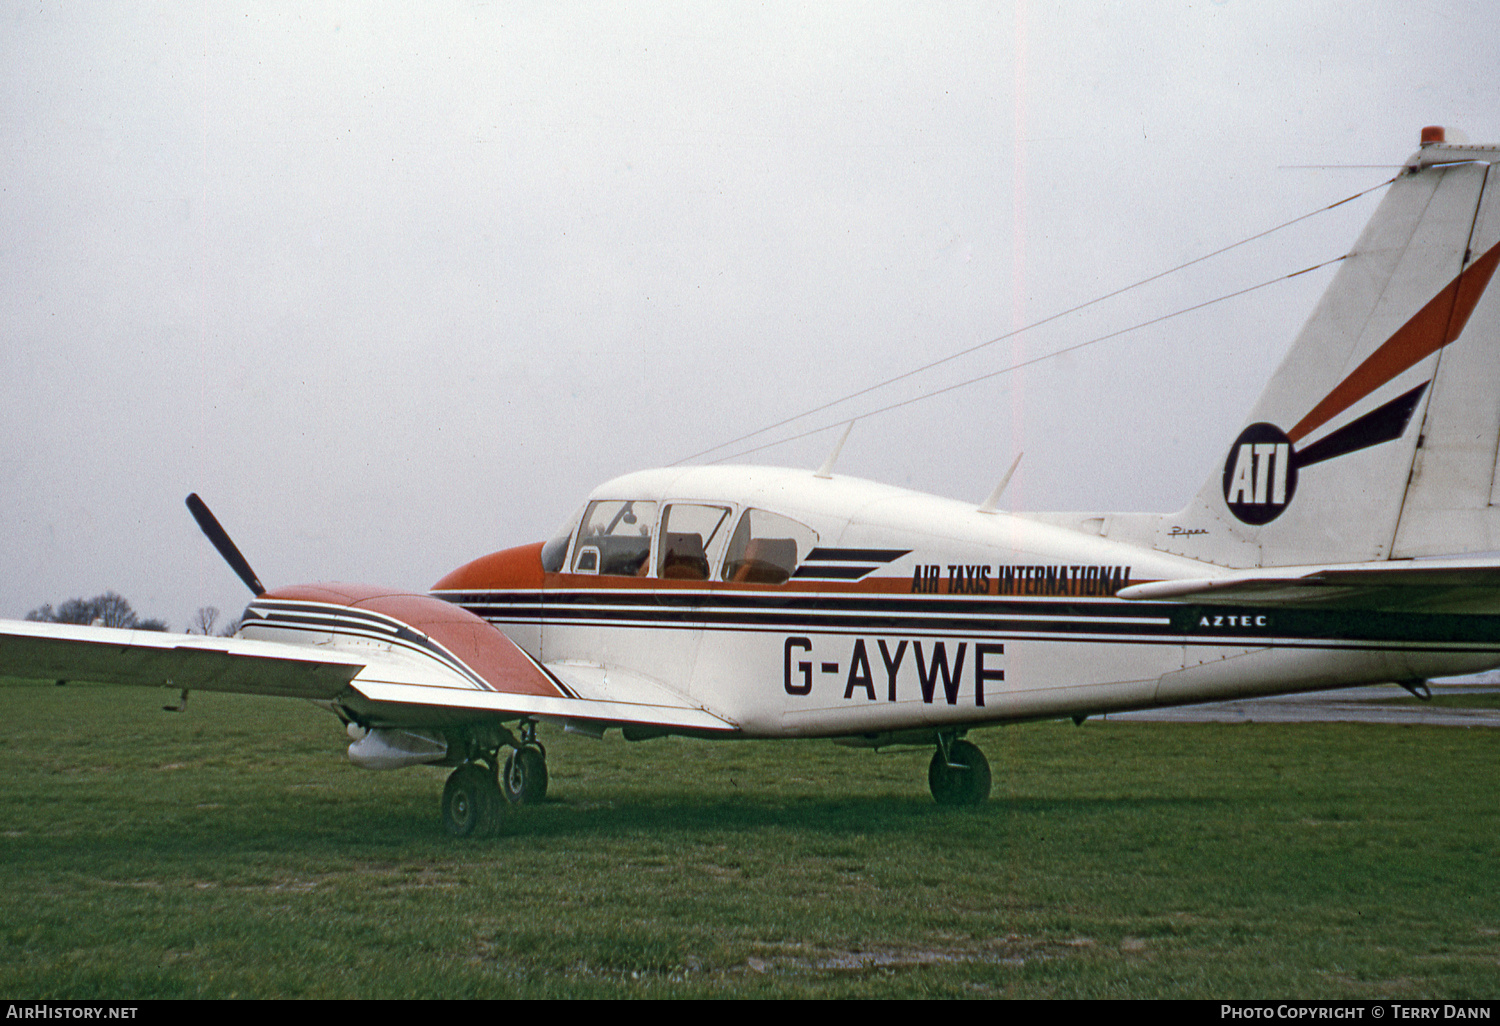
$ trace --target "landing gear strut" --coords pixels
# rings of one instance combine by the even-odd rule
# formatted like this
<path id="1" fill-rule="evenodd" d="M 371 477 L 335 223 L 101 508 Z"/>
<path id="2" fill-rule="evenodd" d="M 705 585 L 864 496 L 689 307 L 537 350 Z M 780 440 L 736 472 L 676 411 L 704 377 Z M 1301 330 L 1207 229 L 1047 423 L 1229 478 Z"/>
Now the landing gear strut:
<path id="1" fill-rule="evenodd" d="M 518 748 L 507 758 L 501 777 L 501 789 L 506 799 L 513 805 L 533 805 L 541 803 L 545 798 L 548 782 L 544 751 L 539 745 Z"/>
<path id="2" fill-rule="evenodd" d="M 545 799 L 548 783 L 548 776 L 545 760 L 545 749 L 536 738 L 536 721 L 524 719 L 520 724 L 520 737 L 508 736 L 508 742 L 514 750 L 506 760 L 500 779 L 500 787 L 506 799 L 513 805 L 533 805 L 541 803 Z"/>
<path id="3" fill-rule="evenodd" d="M 503 726 L 474 729 L 450 736 L 450 753 L 463 760 L 449 777 L 443 793 L 442 816 L 445 828 L 455 837 L 489 837 L 499 832 L 508 805 L 534 805 L 544 800 L 548 783 L 545 750 L 536 737 L 536 722 L 525 719 L 519 726 L 519 736 Z M 505 746 L 513 749 L 501 768 L 499 753 Z"/>
<path id="4" fill-rule="evenodd" d="M 929 765 L 928 777 L 930 790 L 937 803 L 943 805 L 966 805 L 983 803 L 988 799 L 991 788 L 991 774 L 988 762 L 982 751 L 971 742 L 957 740 L 955 732 L 945 731 L 938 734 L 938 746 Z"/>

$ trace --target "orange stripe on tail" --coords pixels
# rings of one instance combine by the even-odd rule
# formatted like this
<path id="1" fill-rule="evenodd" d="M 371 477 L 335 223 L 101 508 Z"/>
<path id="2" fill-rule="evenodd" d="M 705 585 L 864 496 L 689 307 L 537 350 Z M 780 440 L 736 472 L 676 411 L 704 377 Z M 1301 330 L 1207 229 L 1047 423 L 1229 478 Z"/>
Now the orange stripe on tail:
<path id="1" fill-rule="evenodd" d="M 1350 374 L 1288 432 L 1288 438 L 1295 443 L 1415 364 L 1458 338 L 1487 286 L 1500 260 L 1499 243 L 1463 271 Z"/>

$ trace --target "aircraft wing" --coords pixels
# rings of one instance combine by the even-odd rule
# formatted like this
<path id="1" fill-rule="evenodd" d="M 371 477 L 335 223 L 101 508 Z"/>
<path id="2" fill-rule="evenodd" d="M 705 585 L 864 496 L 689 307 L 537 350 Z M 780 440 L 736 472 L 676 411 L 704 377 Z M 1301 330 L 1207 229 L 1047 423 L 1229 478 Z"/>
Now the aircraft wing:
<path id="1" fill-rule="evenodd" d="M 1124 588 L 1116 594 L 1122 599 L 1175 602 L 1232 602 L 1254 604 L 1346 603 L 1367 600 L 1384 600 L 1403 605 L 1448 600 L 1475 606 L 1475 611 L 1490 611 L 1500 605 L 1500 559 L 1410 559 L 1366 563 L 1260 568 L 1230 572 L 1217 577 L 1149 582 Z"/>
<path id="2" fill-rule="evenodd" d="M 327 700 L 337 697 L 366 664 L 364 660 L 333 650 L 238 639 L 24 621 L 0 621 L 0 676 L 59 682 L 74 681 L 169 687 Z"/>
<path id="3" fill-rule="evenodd" d="M 613 667 L 557 663 L 536 665 L 558 690 L 558 695 L 519 694 L 421 685 L 362 678 L 352 682 L 355 689 L 371 700 L 397 704 L 522 714 L 540 719 L 585 721 L 607 725 L 631 725 L 732 733 L 738 726 L 643 676 Z"/>
<path id="4" fill-rule="evenodd" d="M 482 625 L 486 645 L 479 653 L 464 652 L 476 667 L 414 631 L 383 644 L 366 643 L 361 651 L 332 645 L 188 635 L 0 619 L 0 677 L 62 682 L 81 681 L 325 700 L 350 700 L 350 690 L 381 706 L 415 707 L 418 720 L 423 709 L 455 709 L 565 721 L 731 732 L 738 727 L 652 680 L 622 669 L 590 665 L 541 665 L 488 625 Z M 397 710 L 385 708 L 382 715 L 392 719 Z"/>

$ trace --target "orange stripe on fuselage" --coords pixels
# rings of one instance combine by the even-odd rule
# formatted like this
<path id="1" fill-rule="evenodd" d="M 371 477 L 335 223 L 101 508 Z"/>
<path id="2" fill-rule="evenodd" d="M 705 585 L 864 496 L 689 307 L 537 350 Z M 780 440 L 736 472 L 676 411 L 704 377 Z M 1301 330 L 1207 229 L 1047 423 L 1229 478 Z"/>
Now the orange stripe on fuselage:
<path id="1" fill-rule="evenodd" d="M 780 584 L 760 584 L 735 582 L 627 577 L 606 575 L 550 573 L 545 575 L 544 589 L 573 590 L 613 590 L 637 592 L 683 591 L 706 590 L 717 592 L 760 594 L 848 592 L 906 593 L 912 589 L 910 576 L 869 578 L 862 581 L 793 580 Z M 502 590 L 506 585 L 480 586 L 472 590 Z"/>
<path id="2" fill-rule="evenodd" d="M 1059 579 L 1055 585 L 1041 574 L 1049 567 L 1034 567 L 1036 577 L 1023 577 L 1018 566 L 1014 580 L 1002 580 L 998 566 L 995 577 L 984 580 L 983 590 L 954 589 L 956 579 L 946 572 L 932 580 L 933 590 L 917 589 L 910 574 L 873 576 L 860 580 L 792 579 L 780 584 L 671 579 L 542 571 L 540 561 L 541 543 L 495 552 L 456 569 L 434 585 L 434 593 L 483 593 L 569 591 L 616 591 L 624 593 L 690 591 L 706 591 L 712 593 L 764 595 L 791 594 L 863 594 L 944 596 L 948 595 L 1086 597 L 1107 597 L 1113 590 L 1100 584 L 1113 579 L 1105 575 L 1088 578 L 1076 572 L 1095 567 L 1052 567 L 1075 571 L 1066 579 Z M 1122 576 L 1122 585 L 1142 582 Z M 1099 571 L 1122 570 L 1118 567 L 1098 567 Z"/>
<path id="3" fill-rule="evenodd" d="M 708 581 L 691 581 L 571 574 L 546 574 L 543 587 L 544 603 L 546 590 L 600 592 L 615 591 L 632 593 L 678 591 L 704 591 L 714 594 L 776 595 L 781 594 L 868 595 L 911 595 L 918 598 L 963 597 L 1070 597 L 1091 598 L 1110 597 L 1112 592 L 1082 578 L 1050 584 L 1039 578 L 1013 581 L 1009 586 L 994 578 L 989 580 L 984 591 L 955 590 L 947 577 L 940 579 L 937 591 L 922 592 L 914 590 L 911 576 L 887 576 L 867 578 L 861 581 L 794 580 L 779 585 Z M 512 590 L 501 581 L 468 589 L 479 593 Z M 1147 583 L 1136 578 L 1122 579 L 1122 586 Z"/>

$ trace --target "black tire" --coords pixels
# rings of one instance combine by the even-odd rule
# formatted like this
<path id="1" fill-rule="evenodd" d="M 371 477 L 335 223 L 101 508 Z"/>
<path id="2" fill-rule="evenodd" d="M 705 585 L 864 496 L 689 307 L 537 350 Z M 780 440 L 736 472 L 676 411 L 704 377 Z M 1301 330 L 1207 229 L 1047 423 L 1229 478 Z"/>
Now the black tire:
<path id="1" fill-rule="evenodd" d="M 548 774 L 544 756 L 538 748 L 527 746 L 515 750 L 508 756 L 500 780 L 501 790 L 506 800 L 515 805 L 536 805 L 545 800 L 548 784 Z"/>
<path id="2" fill-rule="evenodd" d="M 446 830 L 454 837 L 486 837 L 497 834 L 503 820 L 504 802 L 500 794 L 494 773 L 477 764 L 469 763 L 457 768 L 447 779 L 442 798 L 442 818 Z"/>
<path id="3" fill-rule="evenodd" d="M 929 787 L 936 802 L 942 805 L 964 805 L 979 804 L 988 800 L 991 788 L 991 772 L 987 759 L 977 746 L 968 741 L 957 741 L 950 745 L 948 759 L 944 759 L 941 749 L 935 752 L 929 767 Z"/>

